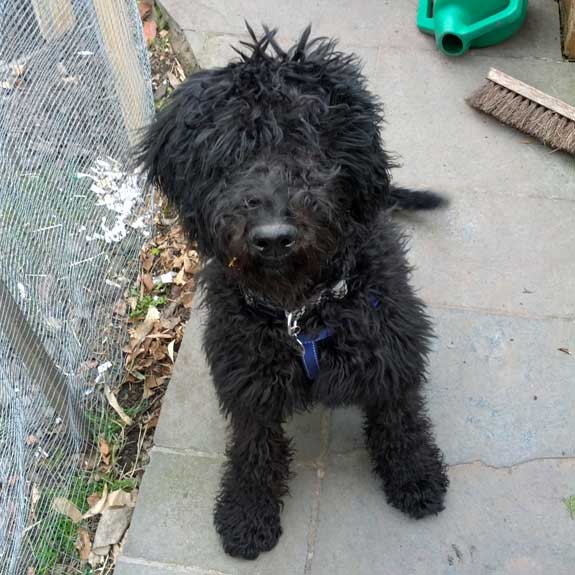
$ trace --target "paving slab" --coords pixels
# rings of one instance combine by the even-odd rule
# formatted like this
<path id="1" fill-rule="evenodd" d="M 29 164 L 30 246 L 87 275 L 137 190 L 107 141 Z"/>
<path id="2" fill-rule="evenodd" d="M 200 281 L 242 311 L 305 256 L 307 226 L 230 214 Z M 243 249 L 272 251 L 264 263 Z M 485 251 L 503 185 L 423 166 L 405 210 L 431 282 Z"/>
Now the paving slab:
<path id="1" fill-rule="evenodd" d="M 450 208 L 425 221 L 412 236 L 410 259 L 415 266 L 414 283 L 425 300 L 434 305 L 462 306 L 530 317 L 552 317 L 575 318 L 575 260 L 573 256 L 575 203 L 528 197 L 522 198 L 509 197 L 494 190 L 488 194 L 468 192 L 454 196 Z"/>
<path id="2" fill-rule="evenodd" d="M 156 448 L 144 477 L 132 523 L 124 550 L 126 559 L 137 558 L 141 560 L 207 570 L 211 569 L 231 575 L 251 574 L 256 575 L 303 573 L 307 557 L 308 525 L 312 516 L 316 477 L 315 469 L 295 466 L 296 476 L 290 484 L 292 496 L 286 498 L 282 518 L 286 529 L 277 547 L 278 554 L 265 554 L 256 562 L 232 559 L 222 552 L 218 536 L 213 527 L 213 507 L 218 488 L 222 460 L 163 451 Z"/>
<path id="3" fill-rule="evenodd" d="M 575 524 L 565 507 L 565 498 L 570 496 L 574 488 L 575 461 L 543 460 L 501 469 L 475 464 L 456 466 L 449 469 L 450 485 L 445 511 L 438 516 L 418 521 L 407 518 L 386 503 L 379 482 L 370 472 L 370 465 L 364 453 L 352 456 L 334 457 L 322 486 L 318 534 L 315 543 L 311 575 L 372 575 L 377 573 L 391 575 L 572 575 L 575 562 Z"/>
<path id="4" fill-rule="evenodd" d="M 488 465 L 508 466 L 536 458 L 575 456 L 572 425 L 567 424 L 575 411 L 575 394 L 573 390 L 575 359 L 559 350 L 575 340 L 575 322 L 567 320 L 540 320 L 488 314 L 465 310 L 436 308 L 431 310 L 437 334 L 431 359 L 427 389 L 429 413 L 435 427 L 437 439 L 450 465 L 479 460 Z M 330 448 L 333 452 L 342 453 L 364 449 L 361 427 L 362 415 L 358 409 L 338 409 L 332 416 Z"/>
<path id="5" fill-rule="evenodd" d="M 186 330 L 163 405 L 162 416 L 158 424 L 154 439 L 155 444 L 161 447 L 182 450 L 191 450 L 213 454 L 223 454 L 225 450 L 226 422 L 220 413 L 214 388 L 211 382 L 210 374 L 202 348 L 202 337 L 205 315 L 200 307 L 200 298 L 196 298 L 189 324 L 195 328 Z"/>

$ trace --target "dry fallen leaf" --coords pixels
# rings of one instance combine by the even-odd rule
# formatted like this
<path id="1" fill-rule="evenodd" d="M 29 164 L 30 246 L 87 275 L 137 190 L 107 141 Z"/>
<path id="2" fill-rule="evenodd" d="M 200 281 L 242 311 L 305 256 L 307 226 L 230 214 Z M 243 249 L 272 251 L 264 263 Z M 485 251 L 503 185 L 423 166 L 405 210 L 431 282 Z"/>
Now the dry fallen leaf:
<path id="1" fill-rule="evenodd" d="M 117 490 L 110 493 L 107 500 L 106 504 L 106 508 L 128 507 L 132 506 L 132 493 L 121 490 Z"/>
<path id="2" fill-rule="evenodd" d="M 152 9 L 152 5 L 148 3 L 144 2 L 139 2 L 138 4 L 138 8 L 141 19 L 144 20 L 151 14 Z"/>
<path id="3" fill-rule="evenodd" d="M 94 539 L 92 551 L 97 555 L 107 555 L 111 546 L 120 542 L 129 525 L 133 511 L 132 507 L 122 507 L 118 508 L 108 508 L 103 512 L 98 525 Z"/>
<path id="4" fill-rule="evenodd" d="M 172 363 L 174 363 L 174 352 L 175 340 L 172 340 L 168 345 L 167 347 L 168 353 L 169 358 L 171 359 Z"/>
<path id="5" fill-rule="evenodd" d="M 177 317 L 166 318 L 166 317 L 162 318 L 161 322 L 160 323 L 160 328 L 164 330 L 173 330 L 182 320 L 180 316 L 175 316 Z M 169 311 L 167 310 L 164 312 L 166 313 Z"/>
<path id="6" fill-rule="evenodd" d="M 166 82 L 162 82 L 156 89 L 154 92 L 154 99 L 156 100 L 160 100 L 166 96 L 168 88 L 168 84 Z"/>
<path id="7" fill-rule="evenodd" d="M 156 321 L 160 320 L 160 315 L 156 307 L 150 306 L 148 309 L 147 314 L 143 322 L 139 324 L 132 334 L 130 341 L 130 350 L 135 351 L 142 343 L 146 337 L 152 330 Z"/>
<path id="8" fill-rule="evenodd" d="M 86 499 L 90 509 L 91 509 L 99 502 L 101 498 L 101 494 L 97 493 L 99 492 L 95 492 L 90 495 Z"/>
<path id="9" fill-rule="evenodd" d="M 126 536 L 125 534 L 123 538 L 118 544 L 113 545 L 110 554 L 111 557 L 115 564 L 121 553 Z"/>
<path id="10" fill-rule="evenodd" d="M 161 377 L 157 377 L 156 375 L 150 375 L 146 377 L 144 384 L 144 398 L 148 398 L 154 394 L 153 390 L 161 386 L 165 382 L 165 378 Z"/>
<path id="11" fill-rule="evenodd" d="M 144 271 L 144 272 L 148 272 L 152 269 L 154 261 L 154 257 L 151 253 L 147 253 L 142 259 L 142 267 Z"/>
<path id="12" fill-rule="evenodd" d="M 103 461 L 106 465 L 110 465 L 110 455 L 111 451 L 109 445 L 103 436 L 99 436 L 99 451 L 101 455 Z"/>
<path id="13" fill-rule="evenodd" d="M 186 283 L 186 279 L 185 275 L 186 275 L 185 269 L 186 268 L 182 267 L 175 277 L 174 282 L 177 285 L 185 285 Z"/>
<path id="14" fill-rule="evenodd" d="M 157 30 L 157 26 L 155 20 L 148 20 L 143 23 L 143 28 L 144 36 L 148 44 L 149 45 L 153 44 L 156 34 Z"/>
<path id="15" fill-rule="evenodd" d="M 184 255 L 179 255 L 171 262 L 171 266 L 174 268 L 179 268 L 183 267 L 184 263 Z"/>
<path id="16" fill-rule="evenodd" d="M 170 339 L 173 337 L 169 334 L 167 334 L 156 332 L 145 337 L 148 339 L 157 339 L 155 340 L 162 339 Z"/>
<path id="17" fill-rule="evenodd" d="M 188 292 L 184 294 L 183 294 L 181 298 L 182 305 L 186 308 L 189 309 L 192 307 L 193 303 L 193 299 L 194 295 L 193 292 Z"/>
<path id="18" fill-rule="evenodd" d="M 150 383 L 151 388 L 155 388 L 163 385 L 168 378 L 164 377 L 160 377 L 154 376 L 153 377 L 154 384 Z"/>
<path id="19" fill-rule="evenodd" d="M 158 363 L 165 359 L 167 354 L 166 351 L 165 346 L 161 346 L 157 345 L 152 349 L 150 351 L 155 362 Z M 157 341 L 153 343 L 159 344 L 159 342 Z"/>
<path id="20" fill-rule="evenodd" d="M 118 415 L 122 421 L 126 425 L 131 425 L 133 421 L 125 412 L 121 406 L 120 406 L 116 397 L 107 384 L 104 387 L 104 394 L 110 405 Z"/>
<path id="21" fill-rule="evenodd" d="M 147 379 L 144 383 L 142 394 L 142 397 L 145 401 L 145 399 L 149 399 L 152 396 L 154 392 L 149 388 L 147 383 L 148 381 Z"/>
<path id="22" fill-rule="evenodd" d="M 108 496 L 108 488 L 105 483 L 102 494 L 97 500 L 92 499 L 93 505 L 89 500 L 90 508 L 83 516 L 83 520 L 97 515 L 101 513 L 106 508 Z"/>
<path id="23" fill-rule="evenodd" d="M 141 282 L 142 284 L 148 292 L 152 291 L 154 288 L 154 283 L 151 275 L 149 274 L 143 274 L 141 278 Z"/>
<path id="24" fill-rule="evenodd" d="M 65 498 L 61 497 L 58 497 L 53 500 L 52 505 L 52 509 L 66 516 L 71 519 L 74 523 L 78 523 L 82 518 L 82 514 L 75 504 Z"/>
<path id="25" fill-rule="evenodd" d="M 88 559 L 90 555 L 92 548 L 92 544 L 90 538 L 89 532 L 84 528 L 80 528 L 78 532 L 78 538 L 75 546 L 78 551 L 81 562 L 85 563 Z"/>
<path id="26" fill-rule="evenodd" d="M 41 496 L 41 492 L 39 488 L 36 483 L 33 483 L 31 488 L 30 507 L 30 517 L 35 520 L 37 505 L 39 501 Z"/>
<path id="27" fill-rule="evenodd" d="M 159 421 L 159 415 L 155 413 L 145 425 L 147 429 L 154 429 L 156 428 Z"/>
<path id="28" fill-rule="evenodd" d="M 105 561 L 105 557 L 96 554 L 92 551 L 89 555 L 88 560 L 89 565 L 94 569 L 95 569 L 99 566 Z"/>
<path id="29" fill-rule="evenodd" d="M 183 265 L 185 272 L 189 274 L 193 272 L 195 267 L 191 259 L 188 255 L 189 254 L 185 254 L 183 258 Z"/>
<path id="30" fill-rule="evenodd" d="M 126 302 L 122 300 L 118 300 L 114 307 L 113 312 L 116 315 L 122 317 L 126 315 L 127 309 L 127 304 Z"/>
<path id="31" fill-rule="evenodd" d="M 26 439 L 26 443 L 28 446 L 32 446 L 36 445 L 39 441 L 37 437 L 35 435 L 31 434 Z"/>
<path id="32" fill-rule="evenodd" d="M 169 72 L 167 74 L 168 81 L 173 88 L 176 88 L 181 82 L 173 73 Z"/>
<path id="33" fill-rule="evenodd" d="M 182 81 L 186 79 L 186 75 L 182 66 L 179 61 L 175 60 L 175 70 L 179 79 Z"/>
<path id="34" fill-rule="evenodd" d="M 138 298 L 136 297 L 130 297 L 126 300 L 129 306 L 132 311 L 136 310 L 136 309 L 138 305 Z"/>

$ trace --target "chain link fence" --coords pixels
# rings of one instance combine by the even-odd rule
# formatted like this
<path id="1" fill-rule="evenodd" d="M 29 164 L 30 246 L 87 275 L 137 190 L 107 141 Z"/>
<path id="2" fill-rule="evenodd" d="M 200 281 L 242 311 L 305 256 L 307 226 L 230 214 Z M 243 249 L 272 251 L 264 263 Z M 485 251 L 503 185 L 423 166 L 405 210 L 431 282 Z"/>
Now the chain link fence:
<path id="1" fill-rule="evenodd" d="M 141 177 L 129 168 L 129 153 L 138 136 L 138 130 L 151 119 L 153 108 L 148 59 L 135 0 L 0 0 L 0 575 L 17 575 L 85 572 L 61 568 L 74 562 L 75 527 L 70 519 L 54 510 L 54 501 L 61 497 L 81 505 L 79 475 L 92 427 L 97 426 L 102 385 L 118 376 L 126 324 L 114 312 L 137 272 L 138 252 L 150 227 L 150 208 Z"/>

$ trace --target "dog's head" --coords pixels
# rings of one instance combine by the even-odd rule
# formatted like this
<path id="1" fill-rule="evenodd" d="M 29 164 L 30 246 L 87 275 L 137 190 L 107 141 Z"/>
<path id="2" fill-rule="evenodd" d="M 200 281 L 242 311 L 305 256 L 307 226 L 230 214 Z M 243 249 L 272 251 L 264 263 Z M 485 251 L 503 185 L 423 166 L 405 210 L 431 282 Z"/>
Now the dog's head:
<path id="1" fill-rule="evenodd" d="M 196 242 L 201 256 L 219 259 L 244 286 L 280 301 L 303 298 L 316 285 L 335 280 L 354 245 L 384 204 L 389 188 L 388 161 L 380 142 L 380 106 L 367 89 L 356 58 L 336 51 L 334 42 L 324 39 L 309 40 L 309 27 L 296 45 L 284 53 L 275 40 L 275 31 L 267 31 L 259 40 L 249 28 L 253 40 L 239 61 L 222 68 L 198 72 L 178 89 L 150 129 L 141 156 L 152 180 L 178 207 L 191 241 Z"/>

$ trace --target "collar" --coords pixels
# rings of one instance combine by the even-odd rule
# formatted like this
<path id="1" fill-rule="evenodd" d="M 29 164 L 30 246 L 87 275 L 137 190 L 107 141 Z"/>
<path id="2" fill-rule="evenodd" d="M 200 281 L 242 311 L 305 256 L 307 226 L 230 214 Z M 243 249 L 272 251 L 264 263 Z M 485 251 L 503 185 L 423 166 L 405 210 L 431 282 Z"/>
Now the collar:
<path id="1" fill-rule="evenodd" d="M 323 289 L 310 298 L 305 304 L 298 308 L 290 310 L 283 309 L 266 300 L 251 290 L 247 290 L 243 291 L 243 297 L 248 306 L 259 310 L 271 316 L 278 318 L 285 318 L 287 322 L 289 335 L 294 335 L 293 331 L 290 331 L 290 326 L 297 326 L 297 322 L 307 314 L 327 301 L 344 299 L 348 292 L 348 287 L 347 280 L 343 278 L 330 287 Z"/>

